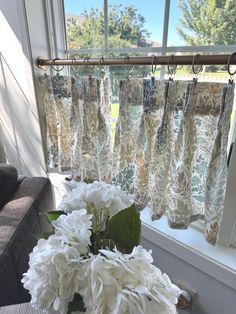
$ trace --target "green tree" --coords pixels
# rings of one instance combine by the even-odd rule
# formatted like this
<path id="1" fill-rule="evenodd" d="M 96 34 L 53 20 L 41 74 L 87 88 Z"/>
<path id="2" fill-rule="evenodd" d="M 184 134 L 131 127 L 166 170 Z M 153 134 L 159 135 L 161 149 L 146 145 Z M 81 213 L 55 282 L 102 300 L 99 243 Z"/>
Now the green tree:
<path id="1" fill-rule="evenodd" d="M 186 42 L 191 45 L 228 45 L 236 43 L 236 5 L 235 0 L 179 0 L 179 6 L 182 10 L 182 17 L 178 26 L 177 27 L 177 31 Z"/>
<path id="2" fill-rule="evenodd" d="M 144 27 L 145 20 L 143 16 L 139 14 L 137 9 L 133 6 L 123 6 L 120 4 L 115 4 L 110 7 L 109 14 L 109 48 L 141 47 L 145 45 L 145 39 L 149 38 L 150 34 Z M 84 11 L 82 15 L 84 19 L 81 26 L 76 25 L 74 20 L 68 29 L 68 45 L 70 49 L 81 48 L 100 48 L 104 47 L 104 13 L 102 9 L 92 8 L 88 11 Z"/>
<path id="3" fill-rule="evenodd" d="M 124 6 L 120 4 L 115 4 L 109 7 L 108 36 L 109 34 L 109 48 L 131 48 L 149 46 L 146 42 L 146 39 L 150 37 L 150 33 L 144 28 L 145 19 L 138 11 L 136 7 L 132 5 L 128 6 Z M 72 21 L 67 31 L 68 43 L 69 49 L 92 48 L 105 48 L 105 43 L 104 36 L 105 32 L 104 23 L 104 14 L 103 9 L 93 8 L 93 7 L 89 10 L 82 13 L 83 21 L 79 27 L 76 23 L 76 21 Z M 122 67 L 110 66 L 109 71 L 111 75 L 112 83 L 113 95 L 118 95 L 118 91 L 119 79 L 122 78 L 127 77 L 127 73 Z M 128 67 L 126 69 L 133 69 L 129 76 L 142 77 L 147 76 L 150 72 L 150 67 L 146 66 L 135 66 L 134 68 Z M 99 74 L 99 67 L 92 68 L 92 73 L 91 71 L 91 67 L 85 68 L 81 67 L 78 71 L 82 74 L 87 73 Z M 123 57 L 128 54 L 119 54 L 114 52 L 109 56 L 119 56 Z M 91 57 L 101 57 L 101 55 L 95 54 L 90 54 Z M 76 55 L 76 57 L 86 57 L 83 55 Z"/>

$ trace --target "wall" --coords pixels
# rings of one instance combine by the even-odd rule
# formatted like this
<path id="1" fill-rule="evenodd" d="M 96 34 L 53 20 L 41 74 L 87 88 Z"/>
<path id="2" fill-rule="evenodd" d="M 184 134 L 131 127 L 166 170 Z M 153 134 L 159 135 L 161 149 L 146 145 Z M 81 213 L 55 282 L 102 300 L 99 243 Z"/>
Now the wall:
<path id="1" fill-rule="evenodd" d="M 38 56 L 51 59 L 58 57 L 64 58 L 65 54 L 65 45 L 64 26 L 63 22 L 64 18 L 62 9 L 63 5 L 61 0 L 24 0 L 26 11 L 29 34 L 28 35 L 30 43 L 33 63 L 33 68 L 35 89 L 39 113 L 39 119 L 41 127 L 41 132 L 43 141 L 45 156 L 44 156 L 47 161 L 46 134 L 46 122 L 43 118 L 42 106 L 40 103 L 40 98 L 37 94 L 38 89 L 37 87 L 38 77 L 46 74 L 53 74 L 50 66 L 46 72 L 37 67 L 36 63 Z"/>
<path id="2" fill-rule="evenodd" d="M 166 272 L 175 283 L 179 282 L 185 285 L 184 286 L 197 293 L 196 298 L 190 311 L 179 311 L 179 314 L 189 313 L 200 314 L 236 314 L 236 291 L 204 272 L 194 267 L 184 260 L 177 257 L 166 250 L 154 244 L 155 238 L 150 241 L 142 237 L 142 245 L 147 249 L 151 249 L 154 260 L 154 264 L 164 272 Z"/>
<path id="3" fill-rule="evenodd" d="M 14 0 L 8 1 L 4 0 L 0 0 L 0 20 L 1 30 L 0 53 L 0 119 L 2 144 L 0 158 L 16 166 L 19 173 L 30 175 L 45 175 L 46 171 L 45 160 L 42 145 L 42 140 L 33 78 L 31 49 L 29 39 L 28 28 L 24 2 L 23 0 Z M 38 25 L 39 30 L 41 26 Z"/>

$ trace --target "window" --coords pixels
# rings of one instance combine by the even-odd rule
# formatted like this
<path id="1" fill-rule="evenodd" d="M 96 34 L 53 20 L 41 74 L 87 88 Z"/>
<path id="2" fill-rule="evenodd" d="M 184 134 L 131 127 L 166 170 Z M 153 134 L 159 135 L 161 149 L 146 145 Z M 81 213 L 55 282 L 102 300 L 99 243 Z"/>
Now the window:
<path id="1" fill-rule="evenodd" d="M 208 2 L 203 0 L 197 1 L 162 0 L 158 1 L 152 0 L 144 1 L 124 0 L 117 2 L 113 0 L 96 1 L 92 0 L 82 1 L 64 0 L 65 15 L 66 23 L 67 45 L 66 54 L 83 57 L 88 56 L 110 56 L 149 55 L 194 54 L 198 53 L 207 54 L 231 53 L 236 50 L 236 7 L 233 1 L 223 1 Z M 205 66 L 197 79 L 205 81 L 218 81 L 227 82 L 229 77 L 226 66 L 217 66 Z M 230 192 L 228 188 L 226 198 L 226 205 L 231 207 L 225 209 L 222 225 L 226 228 L 224 223 L 230 215 L 232 221 L 236 221 L 236 215 L 232 202 L 227 202 Z M 178 67 L 176 79 L 191 79 L 193 75 L 191 66 Z M 114 89 L 112 110 L 114 127 L 118 115 L 119 105 L 115 86 Z M 235 138 L 235 112 L 236 106 L 234 105 L 231 124 L 231 130 L 229 138 L 229 150 Z M 137 72 L 133 73 L 142 77 L 152 74 L 150 67 L 137 67 Z M 156 69 L 155 76 L 163 78 L 168 76 L 164 65 Z M 111 68 L 111 74 L 115 78 L 127 75 L 122 69 L 115 69 Z M 224 238 L 223 243 L 229 243 L 233 232 L 234 224 L 231 224 L 231 229 Z M 236 243 L 236 234 L 234 243 Z M 234 174 L 230 173 L 229 177 Z"/>

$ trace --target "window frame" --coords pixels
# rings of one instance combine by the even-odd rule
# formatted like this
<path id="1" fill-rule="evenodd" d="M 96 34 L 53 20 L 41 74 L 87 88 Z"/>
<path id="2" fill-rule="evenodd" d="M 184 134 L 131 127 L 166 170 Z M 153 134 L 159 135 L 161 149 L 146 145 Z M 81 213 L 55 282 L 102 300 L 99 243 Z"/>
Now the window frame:
<path id="1" fill-rule="evenodd" d="M 168 40 L 168 32 L 170 13 L 171 0 L 165 0 L 164 13 L 164 18 L 162 42 L 162 47 L 156 47 L 126 48 L 109 48 L 108 33 L 108 0 L 104 0 L 104 24 L 105 28 L 104 37 L 104 48 L 68 49 L 67 46 L 67 40 L 64 40 L 65 44 L 65 51 L 64 49 L 65 56 L 76 54 L 100 54 L 101 56 L 116 52 L 121 53 L 140 53 L 159 54 L 163 56 L 168 54 L 179 53 L 233 53 L 236 49 L 236 45 L 189 46 L 167 46 Z M 222 245 L 229 247 L 232 246 L 236 247 L 236 212 L 235 207 L 236 201 L 234 189 L 233 187 L 236 186 L 236 147 L 234 147 L 231 156 L 231 161 L 229 165 L 229 173 L 227 181 L 227 185 L 225 199 L 225 205 L 218 242 Z M 65 20 L 61 22 L 61 18 L 65 16 L 64 0 L 60 0 L 60 8 L 64 11 L 60 14 L 54 17 L 55 19 L 59 19 L 64 28 L 64 32 L 58 35 L 57 32 L 57 37 L 67 38 Z M 233 129 L 229 137 L 229 145 L 235 142 L 236 134 L 236 113 L 235 115 L 233 125 Z M 192 227 L 197 230 L 203 232 L 204 227 L 202 223 L 192 224 Z M 161 69 L 160 79 L 164 78 L 166 74 L 166 66 L 162 66 Z M 53 37 L 53 29 L 51 29 L 49 33 Z"/>

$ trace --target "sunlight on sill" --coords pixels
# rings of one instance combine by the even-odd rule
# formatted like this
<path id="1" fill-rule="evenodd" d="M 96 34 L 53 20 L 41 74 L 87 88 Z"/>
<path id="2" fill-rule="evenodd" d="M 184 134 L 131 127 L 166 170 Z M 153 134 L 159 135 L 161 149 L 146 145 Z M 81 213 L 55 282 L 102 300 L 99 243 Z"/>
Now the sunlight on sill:
<path id="1" fill-rule="evenodd" d="M 172 229 L 168 226 L 167 217 L 163 217 L 161 220 L 151 221 L 150 208 L 146 208 L 141 212 L 142 228 L 142 234 L 143 238 L 149 241 L 197 268 L 202 269 L 202 265 L 206 266 L 206 273 L 210 268 L 211 275 L 220 280 L 216 269 L 220 269 L 225 271 L 224 279 L 228 282 L 228 274 L 234 275 L 234 281 L 236 278 L 236 248 L 230 247 L 225 247 L 218 244 L 214 246 L 207 243 L 202 232 L 191 227 L 185 230 Z M 236 282 L 234 284 L 236 288 Z"/>

